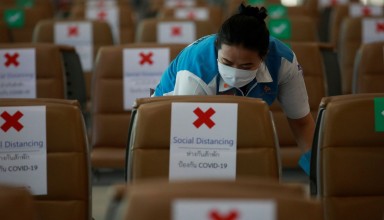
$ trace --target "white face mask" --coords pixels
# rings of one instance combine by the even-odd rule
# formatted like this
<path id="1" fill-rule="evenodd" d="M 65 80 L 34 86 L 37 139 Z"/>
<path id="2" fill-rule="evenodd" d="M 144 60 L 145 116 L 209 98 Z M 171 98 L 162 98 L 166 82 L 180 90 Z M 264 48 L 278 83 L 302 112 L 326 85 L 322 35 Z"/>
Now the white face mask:
<path id="1" fill-rule="evenodd" d="M 218 61 L 218 69 L 221 76 L 225 82 L 229 85 L 233 87 L 239 88 L 251 82 L 256 76 L 257 69 L 255 70 L 244 70 L 231 67 L 223 64 Z"/>

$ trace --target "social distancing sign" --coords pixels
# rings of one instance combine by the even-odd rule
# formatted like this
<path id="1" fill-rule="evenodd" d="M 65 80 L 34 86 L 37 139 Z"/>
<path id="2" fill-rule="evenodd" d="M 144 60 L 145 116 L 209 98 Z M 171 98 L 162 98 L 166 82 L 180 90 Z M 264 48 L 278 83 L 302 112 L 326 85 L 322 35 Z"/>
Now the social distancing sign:
<path id="1" fill-rule="evenodd" d="M 46 123 L 46 110 L 45 106 L 33 106 L 27 107 L 24 106 L 20 107 L 0 107 L 0 182 L 3 183 L 26 187 L 35 195 L 47 195 L 47 158 Z"/>
<path id="2" fill-rule="evenodd" d="M 362 43 L 368 43 L 375 42 L 384 41 L 384 18 L 364 18 L 362 21 Z"/>
<path id="3" fill-rule="evenodd" d="M 208 20 L 210 16 L 209 14 L 209 10 L 206 8 L 198 7 L 200 8 L 176 8 L 174 12 L 175 19 L 176 18 L 181 19 L 200 20 Z"/>
<path id="4" fill-rule="evenodd" d="M 382 98 L 376 98 L 374 99 L 375 123 L 375 131 L 378 132 L 384 132 L 384 97 L 380 97 Z"/>
<path id="5" fill-rule="evenodd" d="M 166 69 L 170 62 L 170 48 L 133 48 L 131 49 L 124 49 L 123 56 L 124 88 L 124 109 L 129 110 L 132 108 L 134 101 L 138 98 L 150 97 L 150 88 L 154 89 L 159 82 L 162 74 Z"/>
<path id="6" fill-rule="evenodd" d="M 236 175 L 237 125 L 237 111 L 238 105 L 234 103 L 172 103 L 171 127 L 170 148 L 170 159 L 169 176 L 170 180 L 187 179 L 235 179 Z"/>
<path id="7" fill-rule="evenodd" d="M 108 23 L 111 29 L 113 35 L 114 41 L 115 44 L 119 44 L 120 40 L 120 28 L 119 15 L 119 11 L 117 6 L 113 5 L 113 3 L 109 3 L 109 4 L 105 3 L 104 6 L 98 7 L 91 6 L 87 6 L 86 11 L 86 18 L 89 19 L 102 21 Z"/>
<path id="8" fill-rule="evenodd" d="M 57 44 L 64 44 L 74 46 L 76 50 L 79 55 L 83 70 L 87 72 L 91 71 L 93 66 L 93 39 L 92 35 L 93 31 L 92 22 L 61 22 L 55 24 L 54 29 L 54 42 Z"/>
<path id="9" fill-rule="evenodd" d="M 194 22 L 188 22 L 190 21 L 185 22 L 179 21 L 181 22 L 159 22 L 157 25 L 157 42 L 160 43 L 174 43 L 187 44 L 191 43 L 196 40 L 196 28 Z"/>
<path id="10" fill-rule="evenodd" d="M 194 220 L 198 219 L 211 220 L 277 220 L 277 206 L 275 202 L 271 200 L 263 200 L 249 199 L 245 200 L 235 199 L 226 199 L 220 200 L 216 199 L 175 199 L 172 204 L 172 220 Z"/>
<path id="11" fill-rule="evenodd" d="M 35 49 L 0 49 L 0 98 L 36 98 L 36 54 Z"/>

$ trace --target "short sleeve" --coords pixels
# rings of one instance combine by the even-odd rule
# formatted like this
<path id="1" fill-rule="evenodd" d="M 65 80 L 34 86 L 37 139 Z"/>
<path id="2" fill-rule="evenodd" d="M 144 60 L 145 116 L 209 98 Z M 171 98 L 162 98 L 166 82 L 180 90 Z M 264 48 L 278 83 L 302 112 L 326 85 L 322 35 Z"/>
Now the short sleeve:
<path id="1" fill-rule="evenodd" d="M 308 100 L 308 96 L 303 76 L 303 72 L 301 67 L 298 62 L 296 56 L 294 56 L 292 63 L 282 57 L 282 61 L 278 79 L 279 82 L 278 99 L 287 117 L 291 119 L 297 119 L 301 118 L 305 116 L 310 112 L 310 108 Z"/>

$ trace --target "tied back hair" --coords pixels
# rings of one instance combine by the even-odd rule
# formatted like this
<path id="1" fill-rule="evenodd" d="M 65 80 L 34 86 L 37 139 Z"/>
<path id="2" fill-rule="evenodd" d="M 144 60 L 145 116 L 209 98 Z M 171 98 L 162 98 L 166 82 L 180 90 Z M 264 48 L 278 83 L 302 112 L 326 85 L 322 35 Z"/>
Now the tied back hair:
<path id="1" fill-rule="evenodd" d="M 242 14 L 248 16 L 252 16 L 259 20 L 260 21 L 264 21 L 267 16 L 268 16 L 267 11 L 264 6 L 259 8 L 257 7 L 253 7 L 249 5 L 245 6 L 243 2 L 239 7 L 238 10 L 238 14 Z"/>
<path id="2" fill-rule="evenodd" d="M 267 16 L 267 10 L 263 7 L 253 7 L 249 5 L 247 6 L 242 3 L 238 9 L 238 13 L 232 16 L 225 21 L 220 28 L 217 36 L 216 43 L 216 47 L 218 50 L 221 49 L 221 45 L 224 44 L 231 46 L 241 46 L 247 49 L 257 52 L 262 59 L 266 56 L 269 46 L 269 32 L 266 25 L 265 20 Z"/>

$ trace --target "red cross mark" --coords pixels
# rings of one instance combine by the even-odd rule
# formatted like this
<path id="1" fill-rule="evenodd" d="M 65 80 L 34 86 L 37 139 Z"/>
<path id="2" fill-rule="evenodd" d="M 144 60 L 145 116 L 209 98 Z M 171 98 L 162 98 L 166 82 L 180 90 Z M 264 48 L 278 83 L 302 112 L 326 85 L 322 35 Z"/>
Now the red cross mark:
<path id="1" fill-rule="evenodd" d="M 107 15 L 107 13 L 103 10 L 101 10 L 97 15 L 97 17 L 100 19 L 98 20 L 104 21 Z"/>
<path id="2" fill-rule="evenodd" d="M 77 37 L 79 34 L 78 27 L 76 26 L 68 26 L 68 37 Z"/>
<path id="3" fill-rule="evenodd" d="M 7 67 L 11 66 L 9 65 L 15 65 L 13 66 L 17 67 L 19 66 L 19 62 L 17 60 L 18 56 L 19 58 L 19 53 L 15 53 L 12 55 L 11 55 L 8 53 L 7 53 L 3 56 L 6 58 L 6 62 L 3 64 Z"/>
<path id="4" fill-rule="evenodd" d="M 206 124 L 208 128 L 212 129 L 211 128 L 216 124 L 210 119 L 211 116 L 215 114 L 215 110 L 211 108 L 210 108 L 205 112 L 204 112 L 198 107 L 193 111 L 198 117 L 198 119 L 193 122 L 194 126 L 197 128 L 199 128 L 201 125 Z"/>
<path id="5" fill-rule="evenodd" d="M 0 115 L 5 121 L 5 122 L 1 127 L 1 129 L 5 132 L 6 132 L 12 127 L 17 131 L 19 132 L 24 126 L 19 122 L 17 121 L 24 115 L 19 111 L 18 111 L 13 115 L 12 116 L 6 111 L 5 111 Z"/>
<path id="6" fill-rule="evenodd" d="M 140 63 L 140 65 L 144 65 L 145 63 L 149 63 L 147 64 L 151 65 L 153 64 L 153 60 L 152 59 L 153 53 L 151 52 L 147 53 L 149 54 L 145 54 L 142 52 L 139 54 L 141 58 Z"/>
<path id="7" fill-rule="evenodd" d="M 239 216 L 239 215 L 238 211 L 234 210 L 230 211 L 227 215 L 223 215 L 221 214 L 216 210 L 212 210 L 209 214 L 210 220 L 236 220 Z"/>
<path id="8" fill-rule="evenodd" d="M 196 20 L 196 14 L 192 11 L 188 12 L 188 16 L 187 14 L 188 19 L 194 20 L 195 18 Z"/>
<path id="9" fill-rule="evenodd" d="M 171 35 L 174 36 L 180 36 L 181 34 L 182 28 L 179 26 L 173 26 L 171 29 Z"/>
<path id="10" fill-rule="evenodd" d="M 377 23 L 376 24 L 376 32 L 381 33 L 379 32 L 384 32 L 384 22 L 379 22 Z"/>
<path id="11" fill-rule="evenodd" d="M 365 16 L 370 16 L 371 14 L 372 13 L 370 8 L 366 6 L 365 5 L 362 9 L 362 14 Z"/>

